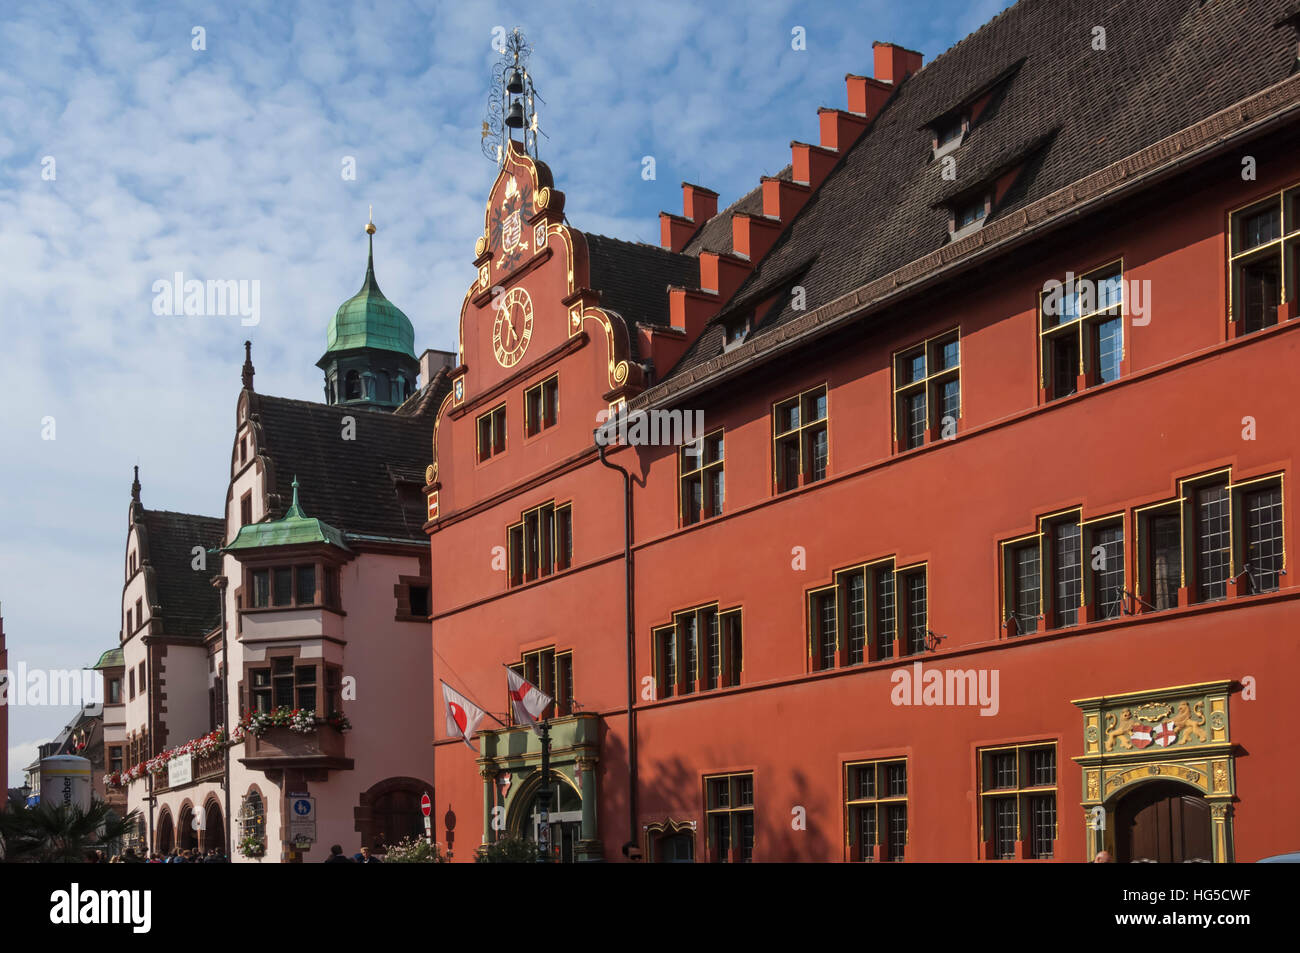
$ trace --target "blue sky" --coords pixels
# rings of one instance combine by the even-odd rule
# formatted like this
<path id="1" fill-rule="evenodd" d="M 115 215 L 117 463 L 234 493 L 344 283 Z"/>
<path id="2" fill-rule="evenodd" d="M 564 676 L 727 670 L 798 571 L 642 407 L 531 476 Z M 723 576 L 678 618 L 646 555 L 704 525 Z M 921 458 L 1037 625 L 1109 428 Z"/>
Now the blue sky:
<path id="1" fill-rule="evenodd" d="M 414 321 L 418 348 L 454 349 L 456 323 L 494 165 L 481 155 L 479 139 L 494 52 L 493 27 L 521 27 L 533 45 L 544 158 L 567 197 L 567 217 L 577 228 L 657 244 L 659 209 L 680 212 L 682 179 L 713 187 L 726 205 L 789 162 L 789 140 L 817 141 L 817 106 L 845 106 L 844 73 L 872 73 L 871 41 L 894 41 L 934 58 L 1010 4 L 1010 0 L 891 0 L 830 4 L 778 0 L 638 3 L 121 3 L 6 4 L 0 12 L 0 349 L 6 395 L 0 414 L 0 598 L 12 666 L 67 668 L 87 665 L 117 643 L 131 465 L 140 464 L 145 506 L 219 515 L 225 491 L 244 338 L 252 338 L 259 391 L 319 400 L 326 321 L 364 277 L 366 206 L 375 207 L 377 276 L 387 296 Z M 152 284 L 179 271 L 192 278 L 259 280 L 261 323 L 244 328 L 237 317 L 154 316 Z M 14 708 L 10 710 L 10 781 L 72 714 L 71 708 Z M 656 159 L 656 179 L 642 179 L 642 156 Z M 356 157 L 356 180 L 341 176 L 344 156 Z M 806 32 L 806 50 L 792 50 L 793 28 Z M 206 50 L 193 50 L 193 28 L 203 27 Z M 46 417 L 55 418 L 55 440 L 41 439 Z"/>

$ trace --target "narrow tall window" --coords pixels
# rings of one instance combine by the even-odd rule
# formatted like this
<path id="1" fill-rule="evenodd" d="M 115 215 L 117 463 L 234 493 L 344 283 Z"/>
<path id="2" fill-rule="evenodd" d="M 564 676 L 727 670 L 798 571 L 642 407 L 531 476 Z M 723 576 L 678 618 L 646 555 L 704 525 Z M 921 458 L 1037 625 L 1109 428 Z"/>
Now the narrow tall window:
<path id="1" fill-rule="evenodd" d="M 553 376 L 525 391 L 524 397 L 525 415 L 525 429 L 528 436 L 533 436 L 555 425 L 558 419 L 558 376 Z"/>
<path id="2" fill-rule="evenodd" d="M 906 600 L 906 646 L 909 654 L 919 654 L 926 650 L 928 633 L 927 610 L 927 587 L 926 570 L 922 568 L 908 571 L 903 574 L 904 591 Z"/>
<path id="3" fill-rule="evenodd" d="M 1011 634 L 1029 634 L 1036 631 L 1040 609 L 1041 596 L 1040 583 L 1040 548 L 1036 537 L 1034 542 L 1015 546 L 1009 552 L 1009 564 L 1011 578 L 1012 610 L 1009 614 Z"/>
<path id="4" fill-rule="evenodd" d="M 893 658 L 895 653 L 896 621 L 895 577 L 892 565 L 877 569 L 874 574 L 875 611 L 874 615 L 875 627 L 874 631 L 878 658 L 883 659 Z"/>
<path id="5" fill-rule="evenodd" d="M 1053 618 L 1055 627 L 1071 626 L 1077 624 L 1082 585 L 1080 544 L 1081 540 L 1080 527 L 1077 521 L 1055 523 L 1051 531 L 1053 558 Z"/>
<path id="6" fill-rule="evenodd" d="M 1125 589 L 1124 531 L 1122 525 L 1103 525 L 1094 531 L 1092 538 L 1092 545 L 1089 554 L 1096 619 L 1118 619 L 1123 611 L 1123 600 Z"/>
<path id="7" fill-rule="evenodd" d="M 661 699 L 674 696 L 678 679 L 677 672 L 677 647 L 676 626 L 671 626 L 654 630 L 656 669 L 656 697 Z"/>
<path id="8" fill-rule="evenodd" d="M 679 454 L 681 525 L 690 525 L 720 514 L 723 510 L 725 484 L 723 431 L 718 431 L 681 448 Z"/>
<path id="9" fill-rule="evenodd" d="M 1245 523 L 1245 571 L 1247 587 L 1244 591 L 1252 593 L 1275 591 L 1279 586 L 1280 575 L 1283 568 L 1282 498 L 1280 485 L 1266 488 L 1244 494 Z"/>
<path id="10" fill-rule="evenodd" d="M 836 593 L 832 588 L 814 594 L 811 601 L 812 625 L 811 666 L 813 670 L 825 670 L 835 667 L 837 648 Z"/>
<path id="11" fill-rule="evenodd" d="M 504 452 L 506 448 L 506 408 L 504 404 L 477 418 L 477 458 L 480 463 Z"/>
<path id="12" fill-rule="evenodd" d="M 1196 547 L 1198 596 L 1201 601 L 1212 601 L 1224 598 L 1227 594 L 1227 584 L 1230 574 L 1230 526 L 1229 493 L 1226 485 L 1197 488 L 1195 500 Z"/>
<path id="13" fill-rule="evenodd" d="M 850 573 L 845 581 L 844 598 L 846 606 L 847 663 L 853 665 L 866 661 L 867 632 L 866 611 L 865 570 Z"/>
<path id="14" fill-rule="evenodd" d="M 825 385 L 780 402 L 775 406 L 773 416 L 775 483 L 777 493 L 789 491 L 826 478 L 828 468 L 827 391 Z"/>
<path id="15" fill-rule="evenodd" d="M 1182 585 L 1182 560 L 1181 521 L 1178 515 L 1156 515 L 1149 520 L 1151 543 L 1149 558 L 1151 566 L 1151 584 L 1149 594 L 1144 592 L 1144 597 L 1155 610 L 1177 608 L 1180 589 Z"/>

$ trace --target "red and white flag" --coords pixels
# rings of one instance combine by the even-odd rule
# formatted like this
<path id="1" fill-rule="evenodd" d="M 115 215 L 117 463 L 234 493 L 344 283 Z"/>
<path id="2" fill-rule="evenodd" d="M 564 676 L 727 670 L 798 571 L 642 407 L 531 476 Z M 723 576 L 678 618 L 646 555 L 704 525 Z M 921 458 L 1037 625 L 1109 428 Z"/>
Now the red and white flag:
<path id="1" fill-rule="evenodd" d="M 512 669 L 507 668 L 509 694 L 515 719 L 521 725 L 535 725 L 537 720 L 552 702 L 552 698 L 534 686 Z"/>
<path id="2" fill-rule="evenodd" d="M 477 727 L 486 713 L 442 681 L 442 688 L 447 712 L 446 729 L 449 736 L 462 738 L 471 749 L 478 752 L 469 741 L 475 734 Z"/>

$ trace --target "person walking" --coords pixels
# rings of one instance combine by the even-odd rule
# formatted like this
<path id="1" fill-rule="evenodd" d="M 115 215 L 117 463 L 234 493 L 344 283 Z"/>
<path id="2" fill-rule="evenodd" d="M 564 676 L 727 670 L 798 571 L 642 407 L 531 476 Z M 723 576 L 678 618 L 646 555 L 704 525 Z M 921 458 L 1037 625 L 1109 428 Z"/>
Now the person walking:
<path id="1" fill-rule="evenodd" d="M 343 854 L 343 849 L 341 845 L 336 844 L 331 846 L 330 851 L 330 856 L 325 859 L 324 863 L 353 863 L 352 859 Z"/>

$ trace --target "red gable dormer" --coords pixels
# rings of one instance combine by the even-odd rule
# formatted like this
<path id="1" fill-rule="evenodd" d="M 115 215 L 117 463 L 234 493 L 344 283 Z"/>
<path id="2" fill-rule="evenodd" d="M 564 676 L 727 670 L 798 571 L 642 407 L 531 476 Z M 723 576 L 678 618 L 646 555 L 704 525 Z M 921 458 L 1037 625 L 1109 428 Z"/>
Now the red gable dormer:
<path id="1" fill-rule="evenodd" d="M 452 371 L 452 389 L 439 411 L 434 440 L 434 463 L 430 471 L 430 518 L 443 518 L 473 502 L 468 493 L 479 499 L 562 457 L 591 447 L 598 413 L 642 390 L 647 382 L 629 337 L 629 317 L 601 306 L 601 293 L 592 287 L 589 243 L 583 234 L 564 223 L 564 194 L 555 189 L 551 170 L 511 141 L 485 207 L 483 234 L 477 239 L 474 262 L 479 274 L 466 293 L 460 315 L 459 366 Z M 525 392 L 553 376 L 558 376 L 558 420 L 542 434 L 526 431 Z M 504 406 L 504 423 L 481 419 Z"/>

